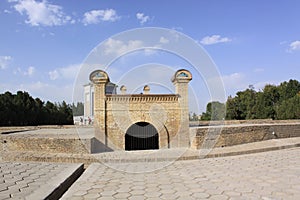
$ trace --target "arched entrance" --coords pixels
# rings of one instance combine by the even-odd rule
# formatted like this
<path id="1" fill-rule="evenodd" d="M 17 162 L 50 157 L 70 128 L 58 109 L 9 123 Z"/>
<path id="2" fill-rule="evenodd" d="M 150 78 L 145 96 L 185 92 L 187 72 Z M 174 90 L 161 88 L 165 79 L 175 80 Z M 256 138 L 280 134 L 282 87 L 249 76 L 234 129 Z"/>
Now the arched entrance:
<path id="1" fill-rule="evenodd" d="M 155 127 L 149 123 L 145 122 L 137 122 L 129 127 L 125 135 L 125 150 L 141 150 L 154 149 L 158 149 L 159 147 L 159 138 L 158 133 Z"/>

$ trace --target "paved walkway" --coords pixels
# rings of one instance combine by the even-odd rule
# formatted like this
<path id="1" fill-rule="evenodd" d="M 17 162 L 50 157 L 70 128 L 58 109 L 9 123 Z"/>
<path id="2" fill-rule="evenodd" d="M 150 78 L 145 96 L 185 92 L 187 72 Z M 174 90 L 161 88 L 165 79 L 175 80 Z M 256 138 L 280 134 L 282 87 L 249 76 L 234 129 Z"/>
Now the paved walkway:
<path id="1" fill-rule="evenodd" d="M 300 148 L 289 149 L 252 154 L 236 156 L 172 162 L 156 162 L 114 163 L 105 164 L 97 163 L 91 164 L 81 177 L 72 186 L 62 198 L 63 199 L 169 199 L 253 199 L 273 200 L 282 199 L 300 199 Z"/>
<path id="2" fill-rule="evenodd" d="M 45 163 L 36 163 L 30 162 L 26 163 L 14 162 L 2 162 L 0 165 L 0 199 L 31 199 L 43 199 L 47 198 L 52 199 L 56 199 L 60 197 L 66 190 L 78 177 L 83 171 L 83 165 L 77 164 L 67 164 Z"/>

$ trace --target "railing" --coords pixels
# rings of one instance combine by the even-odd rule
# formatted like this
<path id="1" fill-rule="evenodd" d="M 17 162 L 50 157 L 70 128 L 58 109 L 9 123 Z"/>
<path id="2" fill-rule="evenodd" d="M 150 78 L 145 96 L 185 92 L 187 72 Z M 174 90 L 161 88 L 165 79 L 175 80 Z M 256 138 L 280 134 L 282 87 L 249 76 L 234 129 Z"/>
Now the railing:
<path id="1" fill-rule="evenodd" d="M 124 102 L 131 101 L 137 101 L 141 102 L 144 101 L 149 102 L 153 101 L 157 102 L 161 101 L 166 102 L 172 102 L 176 101 L 177 103 L 179 96 L 174 94 L 134 94 L 130 95 L 106 95 L 106 100 L 109 101 L 126 101 Z"/>

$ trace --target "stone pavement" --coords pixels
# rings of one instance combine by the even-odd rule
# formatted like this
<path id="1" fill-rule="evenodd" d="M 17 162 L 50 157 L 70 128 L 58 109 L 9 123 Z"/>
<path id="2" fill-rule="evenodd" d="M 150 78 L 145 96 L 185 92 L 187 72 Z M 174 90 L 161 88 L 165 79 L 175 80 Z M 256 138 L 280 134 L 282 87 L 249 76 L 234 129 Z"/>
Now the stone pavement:
<path id="1" fill-rule="evenodd" d="M 58 199 L 83 172 L 83 164 L 68 164 L 46 163 L 36 163 L 30 162 L 26 163 L 14 162 L 0 162 L 0 199 L 46 199 L 44 198 L 53 199 Z"/>
<path id="2" fill-rule="evenodd" d="M 83 174 L 71 187 L 64 195 L 61 199 L 170 199 L 256 199 L 270 200 L 285 199 L 300 199 L 300 148 L 290 148 L 290 149 L 235 156 L 193 160 L 170 162 L 156 162 L 114 163 L 92 163 Z"/>

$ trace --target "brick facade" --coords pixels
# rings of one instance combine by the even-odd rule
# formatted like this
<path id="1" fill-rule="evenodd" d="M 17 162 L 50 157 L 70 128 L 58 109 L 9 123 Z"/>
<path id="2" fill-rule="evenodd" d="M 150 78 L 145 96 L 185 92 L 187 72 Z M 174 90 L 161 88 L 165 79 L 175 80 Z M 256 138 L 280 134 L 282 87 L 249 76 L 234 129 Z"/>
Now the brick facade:
<path id="1" fill-rule="evenodd" d="M 106 94 L 105 91 L 106 84 L 110 82 L 109 78 L 107 73 L 101 70 L 97 70 L 91 73 L 90 79 L 94 86 L 94 118 L 96 130 L 95 137 L 110 148 L 124 150 L 125 148 L 125 135 L 130 126 L 138 122 L 146 122 L 154 126 L 158 133 L 159 137 L 159 148 L 188 147 L 190 146 L 189 135 L 189 121 L 188 114 L 189 110 L 188 105 L 188 84 L 192 77 L 191 73 L 188 71 L 183 69 L 176 72 L 172 78 L 172 81 L 175 87 L 176 94 L 149 94 L 150 87 L 145 85 L 143 94 L 126 94 L 125 86 L 121 86 L 121 94 Z"/>

